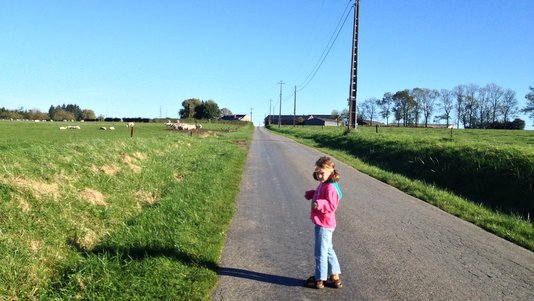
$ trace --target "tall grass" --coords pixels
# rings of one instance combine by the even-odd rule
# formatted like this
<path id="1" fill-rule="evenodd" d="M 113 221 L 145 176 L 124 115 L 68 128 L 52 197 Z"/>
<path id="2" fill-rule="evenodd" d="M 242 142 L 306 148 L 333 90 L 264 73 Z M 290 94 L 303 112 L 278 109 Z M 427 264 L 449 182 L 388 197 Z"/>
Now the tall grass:
<path id="1" fill-rule="evenodd" d="M 166 131 L 162 125 L 138 125 L 134 138 L 130 138 L 127 131 L 100 132 L 96 129 L 64 132 L 48 125 L 31 125 L 27 131 L 41 131 L 40 135 L 29 134 L 25 140 L 23 131 L 0 141 L 0 254 L 0 296 L 6 299 L 47 300 L 145 300 L 156 299 L 179 300 L 206 300 L 216 281 L 216 269 L 226 229 L 234 210 L 234 203 L 247 153 L 246 143 L 235 143 L 250 140 L 252 127 L 240 127 L 234 132 L 206 132 L 197 136 Z"/>
<path id="2" fill-rule="evenodd" d="M 273 130 L 288 135 L 301 141 L 342 157 L 358 169 L 447 211 L 529 249 L 534 249 L 534 228 L 530 219 L 534 195 L 532 186 L 534 182 L 533 169 L 534 154 L 528 147 L 509 139 L 509 144 L 516 145 L 503 147 L 466 140 L 457 143 L 455 139 L 443 141 L 443 137 L 434 137 L 428 134 L 416 137 L 422 133 L 413 131 L 411 136 L 406 129 L 399 135 L 377 134 L 374 129 L 361 129 L 348 135 L 343 135 L 340 129 L 274 127 Z"/>

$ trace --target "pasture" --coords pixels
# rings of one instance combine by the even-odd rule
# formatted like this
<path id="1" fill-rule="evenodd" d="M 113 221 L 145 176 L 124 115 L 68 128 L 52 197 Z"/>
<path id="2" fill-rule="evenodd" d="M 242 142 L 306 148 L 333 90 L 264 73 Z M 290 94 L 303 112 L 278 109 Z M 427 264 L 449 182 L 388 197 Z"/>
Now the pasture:
<path id="1" fill-rule="evenodd" d="M 135 124 L 133 138 L 124 123 L 41 123 L 0 121 L 0 254 L 0 295 L 2 300 L 64 300 L 68 299 L 97 300 L 206 300 L 217 279 L 216 268 L 228 224 L 233 215 L 235 199 L 246 159 L 247 143 L 252 134 L 252 127 L 227 124 L 203 124 L 205 131 L 193 134 L 170 131 L 163 125 L 157 123 Z M 81 130 L 59 130 L 60 125 L 79 125 Z M 115 126 L 115 131 L 98 130 L 102 126 Z"/>
<path id="2" fill-rule="evenodd" d="M 531 218 L 534 208 L 534 131 L 453 130 L 451 138 L 450 129 L 397 128 L 393 127 L 381 128 L 369 127 L 360 127 L 355 131 L 348 134 L 344 133 L 344 128 L 324 127 L 280 127 L 272 126 L 271 130 L 287 135 L 303 143 L 319 148 L 348 162 L 361 171 L 464 219 L 529 249 L 534 250 L 534 228 Z"/>

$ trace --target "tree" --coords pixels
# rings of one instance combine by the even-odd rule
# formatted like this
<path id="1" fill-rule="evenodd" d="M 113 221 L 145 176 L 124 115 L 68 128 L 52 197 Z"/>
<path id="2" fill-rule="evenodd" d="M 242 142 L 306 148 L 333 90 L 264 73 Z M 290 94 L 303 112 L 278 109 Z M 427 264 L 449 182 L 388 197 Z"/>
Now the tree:
<path id="1" fill-rule="evenodd" d="M 434 109 L 434 104 L 436 100 L 439 96 L 439 92 L 436 90 L 432 90 L 425 88 L 415 88 L 412 93 L 417 100 L 416 117 L 416 124 L 418 124 L 419 117 L 418 119 L 419 112 L 423 113 L 425 127 L 428 127 L 428 121 L 433 113 Z"/>
<path id="2" fill-rule="evenodd" d="M 337 110 L 334 109 L 331 113 L 331 115 L 332 119 L 336 120 L 337 127 L 338 125 L 339 127 L 339 122 L 342 120 L 341 115 L 341 113 Z"/>
<path id="3" fill-rule="evenodd" d="M 465 85 L 459 85 L 453 88 L 453 94 L 455 98 L 456 120 L 457 118 L 457 128 L 461 127 L 460 126 L 460 123 L 462 119 L 463 113 L 463 105 L 465 97 Z"/>
<path id="4" fill-rule="evenodd" d="M 395 103 L 395 117 L 397 121 L 403 120 L 403 125 L 406 126 L 413 121 L 413 116 L 412 114 L 416 105 L 415 106 L 415 101 L 409 90 L 405 89 L 406 90 L 396 92 L 393 96 L 393 99 Z M 401 116 L 397 116 L 398 113 Z"/>
<path id="5" fill-rule="evenodd" d="M 516 95 L 515 91 L 511 90 L 512 89 L 508 89 L 504 91 L 501 104 L 499 108 L 499 110 L 503 117 L 503 121 L 505 125 L 506 124 L 508 120 L 508 118 L 517 114 L 518 112 L 518 104 L 517 100 L 515 96 Z"/>
<path id="6" fill-rule="evenodd" d="M 179 112 L 180 118 L 187 119 L 193 118 L 195 114 L 196 110 L 196 107 L 200 105 L 202 103 L 200 99 L 192 98 L 191 99 L 187 99 L 182 102 L 182 107 L 183 107 Z"/>
<path id="7" fill-rule="evenodd" d="M 521 112 L 525 113 L 529 115 L 529 117 L 534 119 L 534 86 L 531 86 L 529 87 L 530 91 L 529 93 L 525 95 L 525 99 L 527 99 L 527 103 L 525 107 L 522 110 L 521 108 Z"/>
<path id="8" fill-rule="evenodd" d="M 380 106 L 381 112 L 380 110 L 380 115 L 381 117 L 386 119 L 386 125 L 390 124 L 389 123 L 389 118 L 391 113 L 391 108 L 393 105 L 393 98 L 391 92 L 386 92 L 388 93 L 385 93 L 382 99 L 378 101 L 378 105 Z"/>
<path id="9" fill-rule="evenodd" d="M 221 117 L 221 112 L 217 104 L 213 100 L 210 100 L 206 101 L 202 101 L 201 104 L 195 107 L 195 113 L 193 117 L 196 119 L 217 119 Z"/>
<path id="10" fill-rule="evenodd" d="M 451 118 L 452 118 L 452 111 L 454 107 L 453 95 L 452 91 L 446 89 L 442 89 L 440 94 L 441 104 L 441 108 L 443 111 L 443 115 L 439 116 L 438 115 L 439 119 L 445 119 L 446 121 L 446 126 L 449 127 Z"/>
<path id="11" fill-rule="evenodd" d="M 419 123 L 420 118 L 419 118 L 423 105 L 423 103 L 427 97 L 428 91 L 428 89 L 416 88 L 414 88 L 411 92 L 411 96 L 413 97 L 414 101 L 414 105 L 413 112 L 415 120 L 415 125 L 416 127 L 420 124 Z"/>
<path id="12" fill-rule="evenodd" d="M 376 115 L 378 105 L 378 101 L 376 98 L 372 97 L 367 99 L 363 101 L 361 108 L 362 108 L 361 114 L 363 120 L 368 119 L 370 122 L 371 126 Z"/>
<path id="13" fill-rule="evenodd" d="M 50 116 L 52 120 L 57 121 L 69 120 L 73 120 L 75 119 L 75 115 L 71 112 L 68 112 L 64 110 L 55 110 L 52 116 Z"/>
<path id="14" fill-rule="evenodd" d="M 38 109 L 32 109 L 25 113 L 26 118 L 30 120 L 45 120 L 49 119 L 49 118 L 48 114 L 42 112 Z"/>
<path id="15" fill-rule="evenodd" d="M 82 109 L 81 118 L 83 120 L 92 120 L 96 119 L 96 115 L 94 111 L 89 109 L 84 109 L 83 111 Z"/>
<path id="16" fill-rule="evenodd" d="M 489 83 L 486 87 L 488 95 L 488 102 L 490 107 L 491 123 L 496 122 L 498 118 L 497 114 L 501 105 L 502 99 L 504 92 L 502 88 L 497 85 L 493 83 Z"/>
<path id="17" fill-rule="evenodd" d="M 78 105 L 74 104 L 68 104 L 67 106 L 63 105 L 63 110 L 64 110 L 73 114 L 75 120 L 81 120 L 82 118 L 82 111 L 80 107 Z"/>
<path id="18" fill-rule="evenodd" d="M 221 115 L 224 116 L 229 115 L 233 115 L 232 111 L 227 108 L 222 108 L 221 111 Z"/>

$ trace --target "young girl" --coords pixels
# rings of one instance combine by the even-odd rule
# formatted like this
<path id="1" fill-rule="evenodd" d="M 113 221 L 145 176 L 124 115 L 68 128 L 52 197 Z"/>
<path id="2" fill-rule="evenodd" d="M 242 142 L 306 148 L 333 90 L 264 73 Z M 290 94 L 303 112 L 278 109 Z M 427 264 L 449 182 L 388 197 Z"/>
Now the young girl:
<path id="1" fill-rule="evenodd" d="M 315 259 L 316 265 L 315 272 L 315 276 L 310 277 L 306 282 L 306 286 L 319 289 L 324 288 L 325 284 L 335 288 L 341 288 L 343 285 L 339 277 L 340 269 L 337 257 L 332 245 L 332 236 L 336 226 L 335 212 L 342 196 L 338 183 L 340 177 L 331 158 L 324 156 L 319 158 L 315 164 L 315 170 L 313 174 L 314 179 L 320 182 L 316 190 L 310 190 L 305 192 L 305 198 L 311 201 L 311 218 L 315 226 Z"/>

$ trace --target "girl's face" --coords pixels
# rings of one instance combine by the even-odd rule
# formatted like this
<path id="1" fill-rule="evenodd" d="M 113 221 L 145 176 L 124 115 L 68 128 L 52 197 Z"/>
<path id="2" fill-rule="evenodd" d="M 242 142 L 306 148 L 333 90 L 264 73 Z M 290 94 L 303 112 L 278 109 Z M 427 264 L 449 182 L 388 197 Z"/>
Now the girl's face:
<path id="1" fill-rule="evenodd" d="M 323 183 L 329 179 L 333 171 L 333 169 L 329 169 L 316 167 L 315 169 L 315 173 L 317 180 Z"/>

